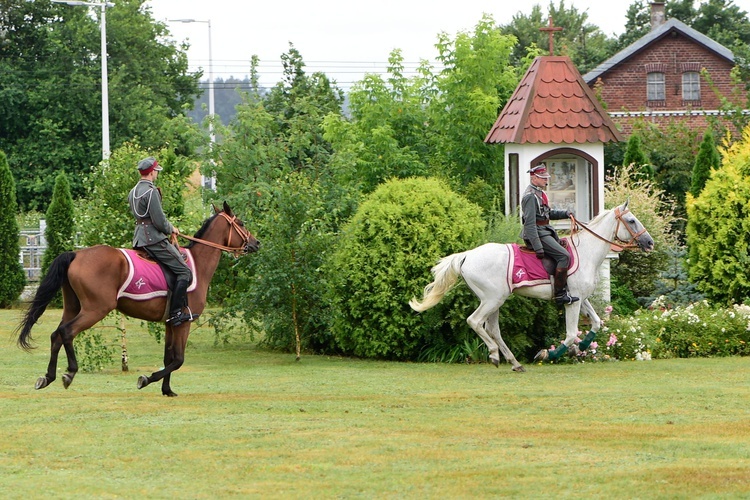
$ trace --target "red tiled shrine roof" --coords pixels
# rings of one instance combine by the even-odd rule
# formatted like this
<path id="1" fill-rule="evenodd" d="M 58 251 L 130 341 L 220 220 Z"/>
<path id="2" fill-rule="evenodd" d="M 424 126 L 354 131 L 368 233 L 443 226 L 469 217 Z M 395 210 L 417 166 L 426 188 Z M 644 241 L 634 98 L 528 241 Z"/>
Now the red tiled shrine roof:
<path id="1" fill-rule="evenodd" d="M 485 143 L 515 143 L 572 144 L 623 141 L 614 123 L 584 81 L 570 59 L 564 56 L 542 56 L 535 59 L 524 76 L 485 139 Z"/>

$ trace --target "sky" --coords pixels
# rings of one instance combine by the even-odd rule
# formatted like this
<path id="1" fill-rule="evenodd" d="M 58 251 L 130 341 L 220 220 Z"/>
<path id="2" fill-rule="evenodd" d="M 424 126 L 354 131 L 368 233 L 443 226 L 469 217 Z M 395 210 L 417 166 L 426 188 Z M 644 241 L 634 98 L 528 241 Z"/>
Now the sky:
<path id="1" fill-rule="evenodd" d="M 249 72 L 251 56 L 257 55 L 260 60 L 261 83 L 272 85 L 281 79 L 280 55 L 288 52 L 290 41 L 300 53 L 308 72 L 323 71 L 342 88 L 347 89 L 367 73 L 383 72 L 392 49 L 401 49 L 407 72 L 424 59 L 433 61 L 437 54 L 436 43 L 438 33 L 445 32 L 452 38 L 459 32 L 471 32 L 485 13 L 490 14 L 498 24 L 508 24 L 516 14 L 530 15 L 533 5 L 540 4 L 545 14 L 550 1 L 520 0 L 380 0 L 376 2 L 363 2 L 354 0 L 147 0 L 154 18 L 167 24 L 176 41 L 187 41 L 191 46 L 188 55 L 191 70 L 202 68 L 207 79 L 211 67 L 214 78 L 245 77 Z M 566 0 L 565 5 L 587 13 L 589 23 L 600 27 L 606 35 L 615 36 L 623 32 L 630 0 Z M 750 0 L 734 0 L 734 4 L 750 13 Z M 201 22 L 183 23 L 174 19 L 191 19 Z"/>

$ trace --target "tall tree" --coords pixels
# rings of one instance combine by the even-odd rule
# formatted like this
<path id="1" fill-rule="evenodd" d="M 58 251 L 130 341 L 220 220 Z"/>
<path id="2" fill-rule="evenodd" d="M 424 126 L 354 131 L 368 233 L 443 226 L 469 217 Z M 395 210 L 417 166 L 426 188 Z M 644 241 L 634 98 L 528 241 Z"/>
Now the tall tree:
<path id="1" fill-rule="evenodd" d="M 45 235 L 47 247 L 43 256 L 42 271 L 44 275 L 51 263 L 57 256 L 66 251 L 74 250 L 74 210 L 73 201 L 68 180 L 65 172 L 60 172 L 56 178 L 51 202 L 46 213 L 46 225 Z"/>
<path id="2" fill-rule="evenodd" d="M 695 199 L 699 196 L 711 174 L 712 171 L 718 169 L 721 163 L 721 158 L 716 146 L 711 132 L 707 131 L 704 135 L 697 155 L 692 173 L 692 180 L 690 192 Z"/>
<path id="3" fill-rule="evenodd" d="M 223 267 L 219 272 L 232 275 L 233 291 L 226 294 L 224 313 L 241 315 L 248 325 L 262 325 L 266 345 L 301 354 L 303 349 L 315 349 L 326 335 L 328 309 L 322 297 L 327 285 L 320 271 L 326 251 L 330 248 L 339 226 L 352 210 L 346 187 L 335 183 L 335 173 L 329 166 L 331 147 L 324 137 L 323 118 L 329 114 L 341 114 L 342 93 L 321 73 L 306 74 L 301 54 L 293 46 L 282 57 L 284 72 L 282 80 L 264 97 L 255 86 L 238 108 L 236 118 L 222 133 L 225 141 L 215 146 L 218 195 L 237 207 L 246 207 L 245 221 L 263 243 L 263 259 L 244 259 L 229 269 Z M 252 81 L 257 81 L 254 67 Z"/>
<path id="4" fill-rule="evenodd" d="M 0 0 L 0 113 L 4 118 L 0 123 L 0 145 L 7 153 L 11 164 L 19 173 L 17 178 L 18 200 L 22 208 L 47 209 L 57 171 L 68 173 L 72 194 L 77 198 L 84 193 L 83 174 L 100 161 L 102 152 L 100 11 L 44 1 Z M 183 106 L 190 106 L 198 91 L 197 82 L 200 74 L 189 74 L 185 47 L 169 42 L 167 27 L 162 23 L 154 21 L 144 0 L 122 0 L 107 9 L 107 47 L 109 74 L 110 115 L 118 118 L 110 122 L 110 142 L 113 150 L 126 141 L 136 139 L 147 148 L 155 149 L 168 142 L 186 145 L 170 134 L 171 120 L 182 113 Z"/>
<path id="5" fill-rule="evenodd" d="M 583 75 L 614 53 L 615 41 L 611 34 L 606 34 L 598 27 L 588 22 L 588 15 L 586 11 L 581 12 L 573 6 L 567 7 L 564 0 L 560 0 L 557 5 L 550 0 L 545 16 L 539 4 L 533 6 L 530 14 L 526 15 L 521 13 L 514 15 L 511 22 L 501 27 L 502 33 L 515 36 L 518 42 L 514 49 L 512 59 L 520 63 L 527 55 L 527 51 L 534 48 L 540 49 L 547 56 L 549 45 L 548 34 L 539 30 L 547 26 L 550 16 L 555 26 L 563 29 L 554 35 L 555 55 L 568 55 Z"/>
<path id="6" fill-rule="evenodd" d="M 746 132 L 743 140 L 737 142 L 724 152 L 721 167 L 714 171 L 697 198 L 689 194 L 687 202 L 688 213 L 687 236 L 689 253 L 688 274 L 692 282 L 711 300 L 727 304 L 747 303 L 750 298 L 750 245 L 750 213 L 748 209 L 750 203 L 750 138 Z"/>
<path id="7" fill-rule="evenodd" d="M 0 206 L 4 207 L 0 213 L 0 307 L 4 308 L 9 306 L 18 298 L 22 291 L 26 281 L 23 268 L 19 261 L 20 247 L 19 243 L 20 233 L 16 218 L 17 206 L 14 180 L 5 153 L 0 150 Z"/>

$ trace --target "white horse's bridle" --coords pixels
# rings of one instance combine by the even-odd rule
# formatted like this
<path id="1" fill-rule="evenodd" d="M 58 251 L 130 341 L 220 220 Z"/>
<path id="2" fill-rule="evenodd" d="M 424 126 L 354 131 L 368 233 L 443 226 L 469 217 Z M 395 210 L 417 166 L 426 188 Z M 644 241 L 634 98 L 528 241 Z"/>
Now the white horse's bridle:
<path id="1" fill-rule="evenodd" d="M 575 233 L 575 228 L 579 226 L 584 229 L 597 238 L 609 244 L 620 251 L 628 249 L 636 249 L 641 247 L 637 242 L 638 238 L 647 231 L 645 227 L 637 232 L 631 228 L 629 224 L 623 220 L 624 215 L 631 211 L 627 208 L 622 212 L 617 206 L 614 210 L 617 223 L 614 234 L 614 241 L 609 240 L 596 233 L 586 225 L 571 215 L 572 226 L 571 235 Z M 627 242 L 617 237 L 621 223 L 631 235 L 631 239 Z"/>

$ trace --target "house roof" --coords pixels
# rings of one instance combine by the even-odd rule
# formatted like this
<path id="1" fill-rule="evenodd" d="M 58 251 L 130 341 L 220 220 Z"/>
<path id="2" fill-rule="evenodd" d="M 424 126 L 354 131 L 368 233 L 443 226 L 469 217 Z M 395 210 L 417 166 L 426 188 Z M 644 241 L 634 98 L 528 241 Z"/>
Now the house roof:
<path id="1" fill-rule="evenodd" d="M 727 48 L 676 19 L 670 19 L 670 20 L 641 38 L 612 57 L 602 63 L 590 72 L 583 76 L 583 80 L 588 84 L 592 83 L 603 74 L 655 42 L 667 36 L 673 32 L 677 32 L 703 46 L 730 62 L 734 63 L 733 53 Z"/>
<path id="2" fill-rule="evenodd" d="M 614 123 L 585 83 L 570 59 L 565 56 L 541 56 L 534 60 L 484 140 L 487 143 L 513 143 L 574 144 L 617 141 L 623 140 Z"/>

